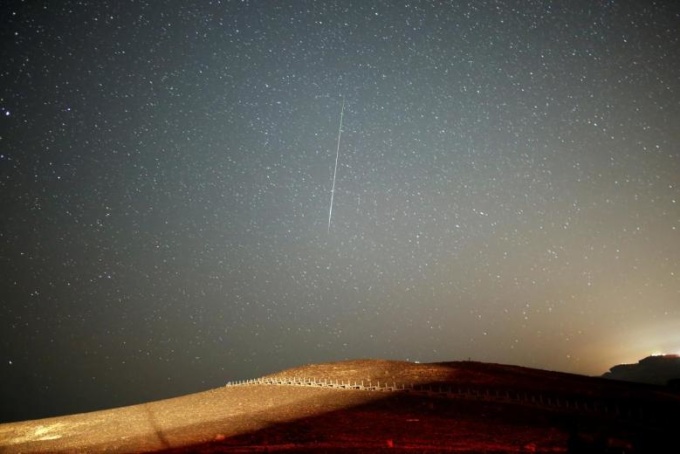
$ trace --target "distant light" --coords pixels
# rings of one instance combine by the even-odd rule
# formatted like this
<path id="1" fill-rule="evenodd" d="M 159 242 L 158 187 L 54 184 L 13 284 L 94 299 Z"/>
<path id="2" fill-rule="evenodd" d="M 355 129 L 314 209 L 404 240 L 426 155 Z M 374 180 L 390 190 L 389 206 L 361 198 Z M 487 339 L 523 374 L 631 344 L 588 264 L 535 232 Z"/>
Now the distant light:
<path id="1" fill-rule="evenodd" d="M 651 356 L 656 357 L 680 357 L 680 353 L 665 353 L 656 351 L 656 352 L 651 353 L 650 357 Z"/>

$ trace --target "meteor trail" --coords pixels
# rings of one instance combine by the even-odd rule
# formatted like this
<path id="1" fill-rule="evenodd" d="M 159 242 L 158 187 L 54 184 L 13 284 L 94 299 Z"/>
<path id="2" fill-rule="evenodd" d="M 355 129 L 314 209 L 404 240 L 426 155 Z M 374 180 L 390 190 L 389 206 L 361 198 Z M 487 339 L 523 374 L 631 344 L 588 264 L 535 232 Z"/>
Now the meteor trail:
<path id="1" fill-rule="evenodd" d="M 335 186 L 336 180 L 338 161 L 339 157 L 340 143 L 344 110 L 345 100 L 343 95 L 343 98 L 340 116 L 339 128 L 338 133 L 336 154 L 334 171 L 333 176 L 331 194 L 329 213 L 328 224 L 328 233 L 330 233 L 333 206 Z"/>

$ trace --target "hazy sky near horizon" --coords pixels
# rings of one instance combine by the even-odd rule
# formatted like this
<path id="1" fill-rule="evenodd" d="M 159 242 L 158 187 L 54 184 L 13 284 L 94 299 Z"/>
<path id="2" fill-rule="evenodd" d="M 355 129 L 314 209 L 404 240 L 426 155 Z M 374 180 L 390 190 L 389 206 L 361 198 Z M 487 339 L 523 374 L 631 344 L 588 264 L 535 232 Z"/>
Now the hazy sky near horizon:
<path id="1" fill-rule="evenodd" d="M 431 361 L 470 359 L 599 375 L 615 364 L 656 353 L 680 351 L 680 1 L 368 1 L 3 1 L 0 58 L 0 422 L 109 407 L 193 392 L 307 363 L 366 357 Z M 342 99 L 345 103 L 330 231 L 328 225 Z"/>

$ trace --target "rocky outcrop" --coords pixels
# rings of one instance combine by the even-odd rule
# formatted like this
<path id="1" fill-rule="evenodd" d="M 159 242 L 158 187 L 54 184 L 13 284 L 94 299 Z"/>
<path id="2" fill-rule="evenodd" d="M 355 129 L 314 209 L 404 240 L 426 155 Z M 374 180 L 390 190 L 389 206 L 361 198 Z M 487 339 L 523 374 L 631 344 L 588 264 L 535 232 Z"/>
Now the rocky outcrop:
<path id="1" fill-rule="evenodd" d="M 612 367 L 609 372 L 603 374 L 603 377 L 611 379 L 634 382 L 660 385 L 677 384 L 680 379 L 680 356 L 676 355 L 660 355 L 656 356 L 650 356 L 641 360 L 636 364 L 623 364 Z"/>

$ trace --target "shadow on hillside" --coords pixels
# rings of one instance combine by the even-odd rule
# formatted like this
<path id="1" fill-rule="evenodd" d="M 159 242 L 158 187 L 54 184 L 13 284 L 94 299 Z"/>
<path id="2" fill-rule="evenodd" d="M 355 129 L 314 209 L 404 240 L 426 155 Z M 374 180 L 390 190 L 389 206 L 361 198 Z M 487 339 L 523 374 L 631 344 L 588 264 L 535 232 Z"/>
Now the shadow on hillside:
<path id="1" fill-rule="evenodd" d="M 515 453 L 519 452 L 622 453 L 680 452 L 680 445 L 673 435 L 679 425 L 680 396 L 666 388 L 509 366 L 468 362 L 416 365 L 411 363 L 357 361 L 348 363 L 307 366 L 254 381 L 169 400 L 149 403 L 90 415 L 76 415 L 55 420 L 30 422 L 16 431 L 14 444 L 0 447 L 12 452 L 136 452 L 195 453 L 284 451 L 291 452 L 378 452 L 382 451 Z M 360 388 L 377 388 L 383 391 L 336 389 L 347 385 Z M 311 374 L 315 379 L 290 378 L 300 373 Z M 394 382 L 413 386 L 392 386 L 387 392 L 385 383 Z"/>
<path id="2" fill-rule="evenodd" d="M 648 392 L 656 389 L 558 373 L 514 370 L 501 367 L 493 372 L 498 381 L 467 390 L 480 398 L 456 398 L 426 395 L 412 392 L 370 392 L 371 400 L 308 417 L 295 418 L 284 422 L 276 421 L 283 415 L 295 415 L 299 408 L 312 407 L 318 404 L 314 399 L 304 399 L 292 406 L 270 408 L 252 415 L 262 428 L 227 438 L 221 437 L 219 423 L 214 426 L 215 439 L 205 443 L 165 450 L 166 453 L 264 452 L 268 451 L 327 452 L 352 450 L 366 452 L 405 450 L 412 452 L 494 452 L 643 453 L 680 452 L 680 445 L 673 435 L 678 421 L 678 409 Z M 516 400 L 484 398 L 484 390 L 503 390 L 495 396 L 513 395 Z M 447 383 L 422 383 L 418 389 L 446 389 Z M 199 424 L 181 430 L 189 432 L 206 426 Z M 352 392 L 338 390 L 338 400 Z M 538 394 L 549 397 L 541 403 Z M 605 403 L 599 409 L 593 402 Z M 159 433 L 161 439 L 173 438 Z"/>

